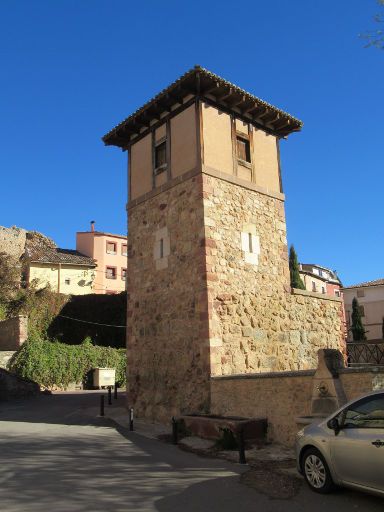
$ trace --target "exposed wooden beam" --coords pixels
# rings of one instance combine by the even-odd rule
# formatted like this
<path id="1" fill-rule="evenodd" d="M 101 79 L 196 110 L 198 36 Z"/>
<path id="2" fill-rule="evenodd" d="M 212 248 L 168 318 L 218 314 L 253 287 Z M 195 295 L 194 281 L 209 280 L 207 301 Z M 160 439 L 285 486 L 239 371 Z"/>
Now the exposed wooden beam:
<path id="1" fill-rule="evenodd" d="M 273 123 L 280 119 L 280 114 L 272 111 L 269 111 L 267 115 L 264 116 L 264 121 L 269 123 Z"/>
<path id="2" fill-rule="evenodd" d="M 232 87 L 231 89 L 230 87 L 229 90 L 220 95 L 216 96 L 216 99 L 219 101 L 224 101 L 232 95 L 233 91 Z"/>
<path id="3" fill-rule="evenodd" d="M 245 114 L 250 114 L 254 116 L 256 116 L 260 113 L 264 112 L 266 110 L 265 107 L 261 106 L 257 104 L 254 103 L 248 107 L 244 109 L 242 109 L 242 112 Z"/>
<path id="4" fill-rule="evenodd" d="M 202 91 L 202 94 L 211 94 L 215 92 L 217 92 L 220 87 L 220 86 L 219 82 L 214 82 L 216 83 L 212 86 L 207 88 Z M 216 96 L 215 93 L 214 96 Z"/>
<path id="5" fill-rule="evenodd" d="M 291 124 L 291 123 L 290 119 L 285 118 L 281 118 L 283 119 L 278 120 L 274 125 L 276 129 L 281 129 Z"/>

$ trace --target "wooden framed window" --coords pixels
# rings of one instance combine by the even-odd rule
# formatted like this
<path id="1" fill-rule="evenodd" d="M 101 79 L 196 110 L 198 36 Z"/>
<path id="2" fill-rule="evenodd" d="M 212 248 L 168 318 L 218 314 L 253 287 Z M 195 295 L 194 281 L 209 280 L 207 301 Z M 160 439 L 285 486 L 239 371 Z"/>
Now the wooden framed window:
<path id="1" fill-rule="evenodd" d="M 115 242 L 107 241 L 106 246 L 106 250 L 107 254 L 116 254 L 117 252 L 117 245 Z"/>
<path id="2" fill-rule="evenodd" d="M 122 252 L 121 252 L 123 256 L 127 256 L 127 244 L 122 244 Z"/>
<path id="3" fill-rule="evenodd" d="M 107 268 L 106 266 L 106 278 L 109 279 L 116 279 L 117 275 L 117 271 L 116 267 L 112 267 L 108 266 Z"/>
<path id="4" fill-rule="evenodd" d="M 249 140 L 246 135 L 236 135 L 236 141 L 237 155 L 238 159 L 247 162 L 247 163 L 251 163 L 250 141 Z"/>
<path id="5" fill-rule="evenodd" d="M 126 281 L 127 275 L 127 268 L 121 268 L 121 280 Z"/>
<path id="6" fill-rule="evenodd" d="M 155 144 L 154 153 L 154 160 L 155 172 L 157 173 L 161 172 L 166 169 L 167 165 L 167 155 L 166 157 L 167 149 L 167 144 L 166 140 L 161 140 L 163 141 L 158 142 Z"/>

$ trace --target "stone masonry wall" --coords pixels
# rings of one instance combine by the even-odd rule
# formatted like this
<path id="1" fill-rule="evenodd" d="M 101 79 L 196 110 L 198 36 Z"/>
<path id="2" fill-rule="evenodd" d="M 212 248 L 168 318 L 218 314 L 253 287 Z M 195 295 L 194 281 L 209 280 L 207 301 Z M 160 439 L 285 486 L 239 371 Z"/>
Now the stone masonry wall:
<path id="1" fill-rule="evenodd" d="M 296 418 L 309 415 L 311 411 L 311 399 L 313 387 L 313 377 L 316 370 L 306 370 L 306 371 L 259 374 L 251 374 L 240 376 L 229 376 L 213 378 L 211 382 L 211 410 L 212 414 L 235 415 L 249 417 L 265 417 L 268 421 L 268 437 L 270 441 L 292 446 L 297 432 L 302 426 L 297 424 Z M 363 394 L 380 389 L 384 389 L 384 369 L 352 369 L 346 368 L 340 371 L 340 379 L 348 401 L 357 398 Z"/>
<path id="2" fill-rule="evenodd" d="M 262 417 L 268 419 L 268 440 L 287 445 L 292 445 L 296 433 L 299 429 L 296 422 L 296 417 L 309 415 L 311 408 L 312 381 L 314 370 L 291 373 L 248 375 L 243 378 L 238 376 L 213 378 L 211 384 L 211 410 L 212 414 L 235 415 L 246 417 Z"/>
<path id="3" fill-rule="evenodd" d="M 13 318 L 5 320 L 0 322 L 0 351 L 17 351 L 27 338 L 28 336 L 28 318 L 24 316 L 18 316 Z"/>
<path id="4" fill-rule="evenodd" d="M 205 254 L 203 220 L 202 175 L 189 179 L 129 209 L 129 247 L 127 356 L 128 364 L 127 396 L 129 405 L 134 407 L 137 415 L 168 422 L 173 414 L 209 411 L 210 376 L 206 300 L 205 267 L 204 258 Z M 161 258 L 160 243 L 162 239 L 164 257 Z"/>
<path id="5" fill-rule="evenodd" d="M 15 227 L 8 228 L 0 226 L 0 253 L 3 252 L 14 257 L 17 261 L 24 253 L 25 248 L 26 238 L 27 231 L 21 228 Z"/>
<path id="6" fill-rule="evenodd" d="M 342 304 L 338 298 L 323 297 L 319 295 L 291 293 L 288 261 L 284 204 L 282 198 L 272 197 L 204 174 L 203 180 L 209 320 L 212 375 L 223 375 L 256 372 L 283 371 L 315 368 L 317 364 L 317 349 L 322 348 L 332 348 L 343 349 L 342 324 Z M 246 243 L 247 231 L 253 234 L 254 255 L 245 254 L 243 244 L 244 236 Z"/>

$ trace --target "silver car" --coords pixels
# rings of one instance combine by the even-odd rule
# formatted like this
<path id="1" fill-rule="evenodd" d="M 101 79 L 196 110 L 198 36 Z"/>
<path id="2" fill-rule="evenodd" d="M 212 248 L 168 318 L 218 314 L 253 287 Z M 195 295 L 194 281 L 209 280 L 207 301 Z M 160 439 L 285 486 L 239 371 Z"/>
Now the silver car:
<path id="1" fill-rule="evenodd" d="M 310 488 L 318 493 L 329 493 L 337 485 L 351 487 L 384 496 L 384 391 L 379 391 L 364 396 L 345 405 L 326 419 L 317 424 L 312 424 L 299 431 L 296 438 L 296 457 L 298 470 L 303 474 Z"/>

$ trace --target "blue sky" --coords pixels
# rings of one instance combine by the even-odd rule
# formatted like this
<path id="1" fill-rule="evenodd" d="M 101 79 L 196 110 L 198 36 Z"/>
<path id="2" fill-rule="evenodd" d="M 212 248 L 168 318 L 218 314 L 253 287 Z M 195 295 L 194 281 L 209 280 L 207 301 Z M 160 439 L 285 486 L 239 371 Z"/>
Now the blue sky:
<path id="1" fill-rule="evenodd" d="M 294 243 L 301 261 L 316 263 L 336 269 L 346 285 L 384 276 L 382 265 L 384 247 L 383 226 L 384 52 L 373 48 L 366 49 L 358 34 L 374 26 L 372 17 L 378 10 L 375 0 L 291 0 L 229 2 L 225 0 L 205 2 L 96 0 L 0 0 L 0 141 L 1 198 L 0 205 L 0 225 L 15 225 L 40 231 L 53 238 L 62 247 L 75 247 L 75 231 L 87 229 L 93 218 L 98 229 L 120 233 L 126 230 L 126 154 L 116 148 L 104 147 L 101 138 L 107 131 L 192 66 L 199 64 L 305 121 L 303 131 L 282 142 L 281 148 L 289 243 Z"/>

